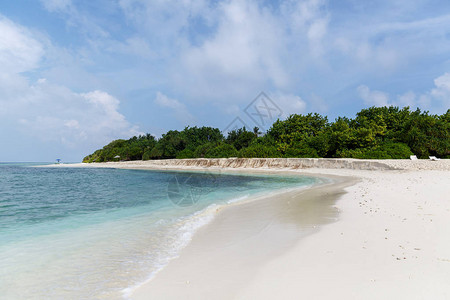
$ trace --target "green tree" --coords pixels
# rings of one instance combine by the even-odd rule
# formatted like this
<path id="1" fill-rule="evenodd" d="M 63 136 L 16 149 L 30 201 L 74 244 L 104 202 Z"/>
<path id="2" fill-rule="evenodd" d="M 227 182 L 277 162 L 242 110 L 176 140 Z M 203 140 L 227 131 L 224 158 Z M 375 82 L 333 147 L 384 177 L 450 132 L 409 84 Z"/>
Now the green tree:
<path id="1" fill-rule="evenodd" d="M 226 142 L 234 147 L 235 149 L 240 150 L 240 149 L 248 147 L 251 143 L 252 141 L 256 139 L 255 133 L 253 132 L 247 131 L 245 127 L 239 129 L 228 132 L 228 135 L 226 139 Z"/>
<path id="2" fill-rule="evenodd" d="M 237 157 L 238 155 L 238 151 L 232 145 L 224 143 L 221 143 L 216 146 L 207 150 L 205 154 L 205 157 L 210 158 L 220 158 Z"/>

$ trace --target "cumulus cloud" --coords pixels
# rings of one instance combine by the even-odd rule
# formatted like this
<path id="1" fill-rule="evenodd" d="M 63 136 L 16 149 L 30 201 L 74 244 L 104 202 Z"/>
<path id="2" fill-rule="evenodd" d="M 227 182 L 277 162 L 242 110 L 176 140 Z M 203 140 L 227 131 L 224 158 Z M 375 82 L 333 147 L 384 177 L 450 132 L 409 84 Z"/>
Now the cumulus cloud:
<path id="1" fill-rule="evenodd" d="M 414 107 L 416 104 L 417 97 L 415 93 L 411 91 L 410 91 L 398 96 L 398 102 L 400 106 L 408 106 L 414 108 Z"/>
<path id="2" fill-rule="evenodd" d="M 69 147 L 87 147 L 100 146 L 114 139 L 130 137 L 141 133 L 137 127 L 133 126 L 118 112 L 119 100 L 105 92 L 97 91 L 86 93 L 75 93 L 64 87 L 50 84 L 40 79 L 37 83 L 29 86 L 24 85 L 21 90 L 13 95 L 14 99 L 2 97 L 0 101 L 8 107 L 2 118 L 12 123 L 16 122 L 22 133 L 39 138 L 43 141 L 61 143 Z M 0 92 L 3 92 L 3 87 Z"/>
<path id="3" fill-rule="evenodd" d="M 216 17 L 214 10 L 210 1 L 204 0 L 182 0 L 184 1 L 170 0 L 163 1 L 157 0 L 119 0 L 118 4 L 127 20 L 129 24 L 133 24 L 140 35 L 144 36 L 150 44 L 154 46 L 152 50 L 157 55 L 159 59 L 169 59 L 179 52 L 185 45 L 190 43 L 189 39 L 196 34 L 196 39 L 201 35 L 195 31 L 195 22 L 207 24 Z"/>
<path id="4" fill-rule="evenodd" d="M 119 100 L 104 91 L 94 91 L 86 93 L 77 93 L 64 86 L 54 84 L 43 78 L 32 82 L 21 73 L 31 71 L 38 67 L 45 54 L 43 44 L 27 30 L 4 18 L 0 18 L 0 31 L 3 38 L 0 43 L 0 61 L 2 66 L 0 70 L 0 125 L 12 127 L 21 131 L 22 135 L 28 135 L 49 143 L 62 144 L 70 148 L 77 148 L 82 150 L 87 148 L 98 147 L 116 138 L 127 137 L 140 133 L 137 128 L 131 125 L 119 111 Z"/>
<path id="5" fill-rule="evenodd" d="M 450 15 L 431 17 L 418 13 L 424 7 L 422 2 L 412 6 L 403 1 L 380 1 L 375 5 L 364 2 L 345 1 L 332 5 L 328 0 L 277 1 L 273 2 L 250 0 L 211 1 L 207 0 L 119 0 L 109 5 L 105 2 L 105 11 L 115 12 L 98 21 L 75 1 L 63 0 L 40 0 L 49 11 L 66 14 L 68 24 L 83 28 L 89 37 L 95 36 L 83 50 L 89 54 L 124 55 L 140 61 L 140 66 L 127 65 L 128 69 L 107 73 L 112 77 L 136 73 L 152 78 L 132 88 L 171 91 L 184 95 L 183 101 L 210 101 L 242 105 L 260 90 L 275 92 L 280 90 L 294 93 L 320 93 L 319 88 L 331 82 L 342 81 L 341 87 L 353 81 L 355 77 L 362 78 L 368 74 L 392 74 L 421 60 L 416 58 L 448 53 L 450 45 L 446 30 L 450 24 Z M 116 36 L 109 34 L 108 29 L 117 30 L 114 26 L 106 26 L 111 16 L 115 18 L 118 11 L 127 19 L 117 21 L 126 23 L 127 30 Z M 319 80 L 310 80 L 318 75 L 322 75 Z"/>
<path id="6" fill-rule="evenodd" d="M 310 111 L 318 112 L 319 113 L 323 113 L 321 114 L 328 112 L 329 108 L 329 107 L 326 101 L 321 97 L 314 93 L 312 94 L 311 94 L 308 100 L 308 106 L 310 109 Z"/>
<path id="7" fill-rule="evenodd" d="M 67 138 L 70 130 L 82 141 L 84 132 L 95 135 L 94 130 L 86 127 L 102 128 L 99 132 L 121 134 L 137 132 L 119 111 L 119 97 L 134 99 L 147 109 L 152 103 L 158 106 L 154 113 L 165 112 L 172 116 L 165 125 L 159 120 L 155 121 L 166 130 L 176 126 L 172 119 L 185 123 L 194 119 L 187 108 L 203 102 L 205 121 L 219 124 L 229 118 L 225 114 L 237 115 L 260 91 L 264 91 L 280 104 L 285 114 L 303 112 L 307 109 L 321 112 L 330 111 L 355 94 L 354 85 L 359 86 L 356 91 L 366 105 L 408 105 L 439 111 L 449 106 L 448 77 L 447 73 L 430 83 L 428 90 L 414 90 L 417 78 L 432 71 L 423 65 L 431 66 L 443 73 L 450 48 L 447 30 L 450 25 L 450 15 L 445 15 L 445 10 L 436 11 L 435 18 L 421 12 L 425 5 L 423 1 L 412 6 L 403 1 L 380 1 L 375 5 L 365 2 L 345 1 L 335 4 L 328 0 L 274 1 L 239 0 L 218 1 L 204 0 L 129 0 L 103 1 L 85 6 L 80 2 L 68 0 L 40 0 L 43 8 L 66 21 L 68 33 L 76 38 L 56 40 L 60 47 L 70 43 L 67 49 L 59 49 L 35 36 L 35 33 L 0 16 L 0 113 L 4 119 L 13 117 L 19 128 L 25 129 L 38 120 L 48 128 L 56 126 L 65 132 L 51 135 Z M 382 86 L 394 79 L 403 86 L 397 94 L 372 89 L 373 86 Z M 82 112 L 97 122 L 95 126 L 77 112 Z M 145 101 L 149 94 L 156 94 L 154 101 Z M 184 95 L 174 99 L 166 95 Z M 402 80 L 407 73 L 411 81 Z M 39 76 L 48 80 L 35 81 Z M 74 113 L 64 112 L 67 107 Z M 94 113 L 105 117 L 95 118 Z"/>
<path id="8" fill-rule="evenodd" d="M 32 33 L 24 27 L 17 25 L 4 17 L 0 15 L 0 72 L 5 73 L 18 73 L 28 71 L 37 67 L 44 53 L 44 46 L 32 37 Z"/>
<path id="9" fill-rule="evenodd" d="M 430 93 L 432 97 L 436 99 L 441 103 L 442 107 L 449 109 L 450 107 L 450 73 L 445 73 L 445 74 L 439 77 L 434 80 L 435 88 L 432 89 Z"/>
<path id="10" fill-rule="evenodd" d="M 193 122 L 195 120 L 194 116 L 190 113 L 185 105 L 179 101 L 175 99 L 170 98 L 160 92 L 157 92 L 156 97 L 154 101 L 158 106 L 163 107 L 170 108 L 172 111 L 175 118 L 180 121 L 186 125 L 189 125 L 189 122 Z"/>
<path id="11" fill-rule="evenodd" d="M 394 5 L 389 1 L 378 1 L 376 6 L 366 2 L 362 2 L 338 16 L 340 21 L 330 26 L 330 46 L 329 51 L 336 55 L 341 53 L 347 65 L 351 62 L 356 63 L 355 68 L 360 74 L 364 71 L 381 73 L 385 76 L 408 68 L 422 61 L 423 57 L 428 57 L 439 60 L 439 55 L 446 55 L 450 49 L 450 42 L 447 31 L 450 25 L 450 15 L 445 13 L 449 10 L 442 7 L 442 14 L 436 13 L 432 18 L 428 8 L 422 0 L 412 6 L 407 2 L 402 1 Z"/>
<path id="12" fill-rule="evenodd" d="M 258 5 L 251 1 L 232 1 L 219 5 L 220 15 L 214 36 L 198 46 L 190 46 L 182 55 L 181 65 L 184 76 L 177 81 L 180 85 L 187 80 L 186 89 L 195 94 L 200 93 L 209 97 L 219 98 L 234 97 L 238 95 L 250 97 L 255 92 L 255 86 L 267 84 L 273 84 L 277 86 L 285 86 L 288 82 L 288 77 L 282 65 L 281 56 L 284 51 L 279 39 L 283 33 L 276 24 L 276 20 L 268 13 L 260 9 Z M 216 92 L 220 90 L 226 95 L 221 95 Z"/>
<path id="13" fill-rule="evenodd" d="M 323 0 L 309 0 L 305 1 L 285 1 L 281 3 L 281 9 L 282 13 L 280 17 L 284 20 L 285 25 L 288 30 L 292 32 L 292 38 L 300 44 L 295 45 L 296 50 L 300 50 L 303 55 L 307 55 L 313 58 L 320 58 L 325 52 L 323 41 L 327 34 L 330 17 L 324 8 L 326 7 L 327 3 Z M 308 48 L 306 49 L 302 47 L 303 44 L 307 44 Z"/>
<path id="14" fill-rule="evenodd" d="M 305 101 L 299 96 L 294 94 L 284 93 L 278 92 L 278 93 L 271 95 L 272 100 L 279 106 L 282 111 L 282 117 L 286 117 L 292 114 L 300 114 L 305 112 L 307 106 Z"/>
<path id="15" fill-rule="evenodd" d="M 363 99 L 365 104 L 367 105 L 374 106 L 388 106 L 389 104 L 389 95 L 381 91 L 374 90 L 370 90 L 368 86 L 362 85 L 357 88 L 358 95 Z"/>
<path id="16" fill-rule="evenodd" d="M 425 93 L 417 94 L 411 91 L 398 95 L 396 100 L 392 101 L 387 93 L 380 91 L 375 91 L 364 85 L 359 86 L 357 89 L 358 94 L 364 101 L 366 105 L 383 106 L 387 106 L 391 105 L 403 107 L 408 106 L 413 109 L 419 107 L 425 110 L 430 110 L 435 113 L 444 113 L 450 106 L 450 73 L 446 73 L 434 79 L 434 87 Z"/>
<path id="17" fill-rule="evenodd" d="M 435 79 L 434 82 L 436 88 L 432 89 L 431 94 L 436 97 L 439 98 L 446 98 L 448 99 L 450 95 L 450 73 L 445 73 L 445 74 Z"/>
<path id="18" fill-rule="evenodd" d="M 327 4 L 321 0 L 287 1 L 279 2 L 279 9 L 274 9 L 266 3 L 250 0 L 240 1 L 234 0 L 222 2 L 206 1 L 163 1 L 121 0 L 119 4 L 129 22 L 135 26 L 145 41 L 132 39 L 117 47 L 118 51 L 130 50 L 135 44 L 143 45 L 142 50 L 138 55 L 145 59 L 146 55 L 169 67 L 160 71 L 165 72 L 166 83 L 170 85 L 170 89 L 186 95 L 186 99 L 192 101 L 212 100 L 219 102 L 242 104 L 252 98 L 258 90 L 275 91 L 279 89 L 288 90 L 294 86 L 301 65 L 310 63 L 311 52 L 315 58 L 325 53 L 322 42 L 328 31 L 329 16 L 323 8 Z"/>

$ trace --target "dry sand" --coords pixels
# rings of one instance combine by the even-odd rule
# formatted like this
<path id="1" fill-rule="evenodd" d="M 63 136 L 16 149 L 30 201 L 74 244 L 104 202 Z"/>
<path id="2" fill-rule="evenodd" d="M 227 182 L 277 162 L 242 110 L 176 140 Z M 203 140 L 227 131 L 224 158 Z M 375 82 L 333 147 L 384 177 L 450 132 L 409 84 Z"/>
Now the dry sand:
<path id="1" fill-rule="evenodd" d="M 131 299 L 376 299 L 450 299 L 450 163 L 447 159 L 436 162 L 428 161 L 382 161 L 388 168 L 401 170 L 369 170 L 312 168 L 295 170 L 298 174 L 353 177 L 358 179 L 353 185 L 345 187 L 346 194 L 341 195 L 342 186 L 353 182 L 343 179 L 335 186 L 282 195 L 259 201 L 229 207 L 220 211 L 214 220 L 199 231 L 178 258 L 174 260 L 151 281 L 135 290 Z M 143 162 L 119 166 L 126 168 L 156 168 Z"/>
<path id="2" fill-rule="evenodd" d="M 341 212 L 338 222 L 323 227 L 320 232 L 299 241 L 289 252 L 270 261 L 261 268 L 258 273 L 239 294 L 235 299 L 425 299 L 450 299 L 450 181 L 449 172 L 435 171 L 386 172 L 372 171 L 344 172 L 328 171 L 329 174 L 344 173 L 360 177 L 362 181 L 347 189 L 348 193 L 339 199 L 337 206 Z"/>

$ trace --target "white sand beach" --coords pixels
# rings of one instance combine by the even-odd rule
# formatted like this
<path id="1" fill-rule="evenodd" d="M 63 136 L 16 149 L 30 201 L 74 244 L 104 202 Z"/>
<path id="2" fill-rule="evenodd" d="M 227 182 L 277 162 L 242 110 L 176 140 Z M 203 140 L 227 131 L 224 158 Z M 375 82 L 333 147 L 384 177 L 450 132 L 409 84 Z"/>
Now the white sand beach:
<path id="1" fill-rule="evenodd" d="M 376 299 L 450 299 L 450 160 L 432 161 L 427 160 L 411 161 L 371 161 L 372 165 L 348 160 L 344 163 L 318 163 L 312 168 L 281 167 L 276 168 L 259 163 L 260 168 L 249 167 L 254 163 L 243 164 L 231 170 L 247 171 L 282 172 L 323 176 L 337 176 L 336 184 L 297 192 L 292 192 L 243 204 L 230 206 L 218 211 L 213 221 L 199 230 L 177 259 L 172 261 L 150 281 L 136 289 L 131 295 L 131 299 Z M 198 169 L 178 163 L 157 166 L 151 162 L 95 164 L 107 167 L 150 169 L 171 168 Z"/>

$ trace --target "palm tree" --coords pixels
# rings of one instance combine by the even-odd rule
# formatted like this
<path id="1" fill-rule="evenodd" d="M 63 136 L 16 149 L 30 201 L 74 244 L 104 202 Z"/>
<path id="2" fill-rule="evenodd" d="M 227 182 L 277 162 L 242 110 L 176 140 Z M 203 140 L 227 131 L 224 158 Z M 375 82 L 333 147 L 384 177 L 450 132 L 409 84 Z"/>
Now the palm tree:
<path id="1" fill-rule="evenodd" d="M 255 126 L 253 129 L 253 133 L 255 134 L 255 137 L 258 137 L 261 133 L 259 128 Z"/>

